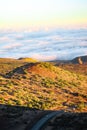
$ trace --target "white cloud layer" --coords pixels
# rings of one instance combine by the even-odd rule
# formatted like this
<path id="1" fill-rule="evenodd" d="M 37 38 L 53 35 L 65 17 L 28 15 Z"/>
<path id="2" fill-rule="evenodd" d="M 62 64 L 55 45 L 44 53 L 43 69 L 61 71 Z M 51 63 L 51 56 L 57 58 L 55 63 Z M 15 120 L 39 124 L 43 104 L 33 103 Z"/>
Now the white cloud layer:
<path id="1" fill-rule="evenodd" d="M 55 30 L 51 30 L 47 31 L 43 30 L 31 31 L 33 32 L 27 31 L 29 30 L 19 32 L 15 31 L 10 31 L 12 30 L 6 31 L 1 31 L 0 34 L 0 57 L 11 57 L 15 58 L 24 57 L 30 57 L 42 60 L 54 60 L 61 59 L 61 60 L 65 59 L 65 60 L 74 58 L 74 57 L 82 55 L 87 55 L 87 31 L 86 29 L 78 30 L 61 30 L 57 29 Z"/>

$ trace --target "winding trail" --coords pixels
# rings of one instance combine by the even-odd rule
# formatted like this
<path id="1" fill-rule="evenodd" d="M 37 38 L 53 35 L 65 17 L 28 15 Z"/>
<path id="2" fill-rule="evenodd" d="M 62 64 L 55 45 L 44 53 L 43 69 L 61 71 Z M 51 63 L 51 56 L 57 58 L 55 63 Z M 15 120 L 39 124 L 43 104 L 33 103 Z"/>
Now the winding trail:
<path id="1" fill-rule="evenodd" d="M 34 127 L 33 125 L 31 129 L 30 128 L 28 129 L 27 127 L 27 130 L 37 130 L 41 130 L 41 129 L 45 124 L 46 122 L 57 115 L 58 116 L 59 114 L 59 116 L 65 112 L 63 111 L 53 111 L 49 113 L 44 115 L 45 116 L 40 117 L 42 118 L 38 120 L 34 125 Z"/>

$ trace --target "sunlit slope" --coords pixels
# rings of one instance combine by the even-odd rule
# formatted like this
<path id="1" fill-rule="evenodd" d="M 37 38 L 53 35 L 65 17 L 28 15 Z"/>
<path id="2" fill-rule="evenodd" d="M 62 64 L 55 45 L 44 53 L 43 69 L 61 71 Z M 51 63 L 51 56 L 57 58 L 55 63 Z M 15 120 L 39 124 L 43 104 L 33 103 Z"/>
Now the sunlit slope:
<path id="1" fill-rule="evenodd" d="M 37 60 L 30 58 L 21 58 L 17 59 L 7 58 L 0 58 L 0 74 L 3 75 L 11 71 L 16 68 L 21 66 L 27 63 L 30 63 L 35 62 L 33 63 L 37 62 Z"/>
<path id="2" fill-rule="evenodd" d="M 19 58 L 18 60 L 26 62 L 34 62 L 32 63 L 39 62 L 35 59 L 26 57 L 27 58 Z"/>
<path id="3" fill-rule="evenodd" d="M 0 76 L 0 103 L 14 105 L 21 105 L 30 107 L 35 108 L 44 109 L 48 109 L 55 110 L 64 109 L 72 111 L 87 111 L 87 77 L 83 75 L 78 74 L 71 72 L 70 72 L 59 67 L 56 67 L 49 63 L 45 62 L 40 62 L 38 63 L 27 63 L 27 64 L 20 67 L 18 67 L 14 69 L 5 75 L 5 77 Z"/>

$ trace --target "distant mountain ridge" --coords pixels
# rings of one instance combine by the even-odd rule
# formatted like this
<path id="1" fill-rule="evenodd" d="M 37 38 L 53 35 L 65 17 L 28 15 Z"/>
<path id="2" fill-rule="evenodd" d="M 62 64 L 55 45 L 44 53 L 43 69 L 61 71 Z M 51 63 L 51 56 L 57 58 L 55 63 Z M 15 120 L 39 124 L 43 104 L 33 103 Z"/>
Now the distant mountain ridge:
<path id="1" fill-rule="evenodd" d="M 85 56 L 81 56 L 77 57 L 72 60 L 70 61 L 75 64 L 79 63 L 80 64 L 87 63 L 87 55 Z"/>
<path id="2" fill-rule="evenodd" d="M 50 62 L 56 64 L 54 65 L 62 64 L 66 64 L 70 63 L 75 64 L 86 64 L 87 62 L 87 55 L 83 56 L 80 56 L 76 57 L 71 60 L 58 60 L 48 61 Z"/>
<path id="3" fill-rule="evenodd" d="M 57 63 L 61 64 L 59 63 L 64 64 L 70 63 L 75 64 L 80 64 L 87 63 L 87 55 L 83 56 L 79 56 L 74 58 L 75 59 L 69 60 L 61 60 L 55 59 L 57 60 L 47 61 L 48 62 L 52 62 L 56 64 Z M 0 62 L 8 61 L 7 62 L 13 61 L 14 63 L 14 61 L 25 62 L 35 63 L 36 62 L 40 62 L 40 60 L 35 59 L 28 57 L 22 57 L 17 59 L 11 58 L 0 58 Z M 44 60 L 44 62 L 45 62 L 45 61 Z"/>

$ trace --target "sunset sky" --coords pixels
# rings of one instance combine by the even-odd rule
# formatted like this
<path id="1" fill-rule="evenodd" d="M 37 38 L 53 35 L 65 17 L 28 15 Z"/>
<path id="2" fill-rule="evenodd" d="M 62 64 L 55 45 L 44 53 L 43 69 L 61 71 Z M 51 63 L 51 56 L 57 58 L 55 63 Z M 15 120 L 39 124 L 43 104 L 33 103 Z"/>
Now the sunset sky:
<path id="1" fill-rule="evenodd" d="M 0 0 L 0 28 L 11 28 L 36 27 L 72 27 L 87 27 L 87 0 Z"/>
<path id="2" fill-rule="evenodd" d="M 10 57 L 14 58 L 25 57 L 30 57 L 42 60 L 67 59 L 71 59 L 77 56 L 87 55 L 87 0 L 0 0 L 0 57 Z"/>

